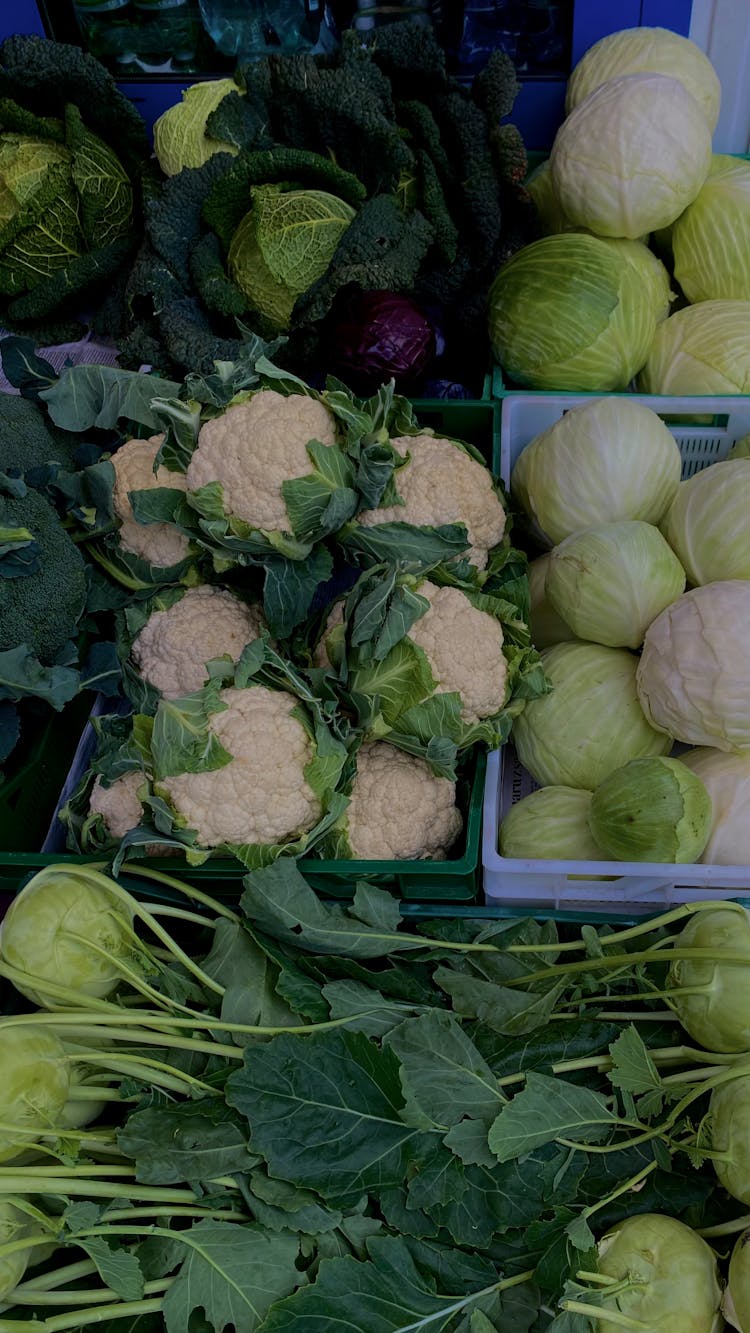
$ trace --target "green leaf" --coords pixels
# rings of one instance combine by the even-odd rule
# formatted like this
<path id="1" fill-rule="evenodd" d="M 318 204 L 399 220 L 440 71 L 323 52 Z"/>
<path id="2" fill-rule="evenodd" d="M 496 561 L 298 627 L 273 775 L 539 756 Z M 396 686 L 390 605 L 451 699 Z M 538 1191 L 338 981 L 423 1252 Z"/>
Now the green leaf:
<path id="1" fill-rule="evenodd" d="M 530 992 L 503 987 L 445 967 L 439 967 L 434 974 L 436 983 L 449 994 L 454 1008 L 462 1017 L 475 1018 L 504 1035 L 519 1035 L 532 1032 L 547 1024 L 565 984 L 562 980 L 545 992 Z"/>
<path id="2" fill-rule="evenodd" d="M 444 1144 L 466 1165 L 477 1165 L 492 1167 L 497 1162 L 488 1145 L 488 1126 L 482 1119 L 465 1118 L 451 1128 L 445 1137 Z"/>
<path id="3" fill-rule="evenodd" d="M 349 556 L 362 564 L 389 563 L 410 574 L 423 573 L 444 562 L 449 561 L 470 547 L 466 527 L 462 524 L 452 524 L 435 527 L 416 527 L 402 522 L 389 522 L 366 527 L 358 523 L 349 524 L 337 537 Z"/>
<path id="4" fill-rule="evenodd" d="M 484 1292 L 480 1289 L 473 1293 L 457 1297 L 438 1294 L 432 1279 L 424 1276 L 414 1262 L 404 1241 L 400 1238 L 374 1237 L 368 1247 L 370 1258 L 364 1264 L 349 1258 L 322 1261 L 316 1282 L 280 1303 L 272 1310 L 263 1328 L 263 1333 L 328 1333 L 339 1326 L 349 1333 L 416 1333 L 424 1329 L 432 1333 L 444 1333 L 458 1313 L 469 1306 Z"/>
<path id="5" fill-rule="evenodd" d="M 492 1072 L 458 1022 L 450 1014 L 434 1012 L 404 1021 L 387 1039 L 386 1044 L 395 1052 L 401 1064 L 401 1082 L 406 1102 L 403 1117 L 420 1129 L 440 1128 L 444 1131 L 458 1124 L 465 1116 L 483 1121 L 486 1133 L 504 1101 Z"/>
<path id="6" fill-rule="evenodd" d="M 654 1062 L 636 1028 L 631 1023 L 609 1047 L 613 1063 L 612 1068 L 607 1074 L 612 1085 L 632 1094 L 652 1094 L 649 1104 L 653 1107 L 652 1114 L 660 1109 L 662 1097 L 653 1098 L 653 1094 L 658 1094 L 663 1089 L 662 1079 Z"/>
<path id="7" fill-rule="evenodd" d="M 178 1275 L 164 1297 L 163 1316 L 168 1333 L 186 1333 L 194 1311 L 202 1311 L 216 1333 L 232 1325 L 235 1333 L 253 1333 L 260 1328 L 270 1308 L 304 1283 L 305 1278 L 296 1266 L 300 1243 L 296 1235 L 268 1235 L 256 1227 L 204 1220 L 179 1236 L 188 1253 Z"/>
<path id="8" fill-rule="evenodd" d="M 315 470 L 308 476 L 283 481 L 281 488 L 292 530 L 297 537 L 305 541 L 317 541 L 339 530 L 353 515 L 357 507 L 358 497 L 354 488 L 355 472 L 351 461 L 338 445 L 324 445 L 313 439 L 306 448 Z"/>
<path id="9" fill-rule="evenodd" d="M 17 700 L 28 697 L 34 697 L 44 701 L 58 712 L 77 694 L 79 687 L 79 673 L 67 666 L 43 666 L 25 644 L 15 648 L 0 652 L 0 700 Z"/>
<path id="10" fill-rule="evenodd" d="M 4 762 L 15 748 L 20 736 L 20 720 L 17 708 L 10 702 L 6 700 L 0 702 L 0 763 Z"/>
<path id="11" fill-rule="evenodd" d="M 566 1234 L 577 1250 L 588 1252 L 596 1247 L 596 1240 L 591 1230 L 585 1213 L 581 1213 L 565 1227 Z"/>
<path id="12" fill-rule="evenodd" d="M 351 911 L 352 915 L 374 929 L 397 932 L 401 919 L 400 907 L 398 898 L 389 892 L 365 881 L 358 881 L 355 891 Z"/>
<path id="13" fill-rule="evenodd" d="M 109 430 L 117 428 L 119 422 L 132 422 L 154 431 L 161 426 L 153 407 L 154 400 L 161 397 L 177 397 L 181 387 L 179 383 L 135 372 L 120 370 L 106 365 L 82 364 L 64 369 L 56 384 L 40 393 L 54 424 L 66 430 L 80 432 L 96 427 Z"/>
<path id="14" fill-rule="evenodd" d="M 154 1185 L 204 1181 L 230 1173 L 247 1171 L 257 1159 L 249 1151 L 247 1127 L 225 1107 L 223 1099 L 217 1097 L 135 1112 L 118 1132 L 118 1145 L 135 1162 L 136 1178 L 139 1182 Z"/>
<path id="15" fill-rule="evenodd" d="M 106 1286 L 112 1288 L 123 1301 L 139 1301 L 144 1295 L 144 1278 L 138 1258 L 132 1251 L 121 1248 L 115 1248 L 102 1237 L 76 1237 L 76 1245 L 82 1249 L 95 1264 L 98 1272 Z"/>
<path id="16" fill-rule="evenodd" d="M 219 697 L 222 682 L 213 680 L 199 691 L 175 700 L 162 698 L 155 714 L 152 739 L 152 750 L 155 778 L 216 770 L 229 763 L 232 757 L 210 728 L 210 718 L 214 714 L 225 710 L 226 706 Z"/>
<path id="17" fill-rule="evenodd" d="M 499 1034 L 487 1025 L 476 1025 L 471 1032 L 474 1042 L 499 1079 L 523 1071 L 552 1072 L 552 1065 L 564 1060 L 604 1054 L 619 1030 L 618 1024 L 576 1019 L 556 1022 L 530 1040 L 526 1037 L 510 1038 Z"/>
<path id="18" fill-rule="evenodd" d="M 225 986 L 225 993 L 222 998 L 221 1017 L 228 1022 L 267 1027 L 298 1026 L 301 1022 L 299 1017 L 276 992 L 279 970 L 264 951 L 241 925 L 221 918 L 216 924 L 211 952 L 202 964 L 204 970 L 213 978 Z M 241 1046 L 260 1038 L 233 1032 L 230 1039 Z"/>
<path id="19" fill-rule="evenodd" d="M 305 558 L 287 559 L 282 556 L 271 556 L 262 562 L 265 572 L 264 595 L 264 611 L 271 633 L 278 638 L 287 638 L 296 626 L 302 622 L 308 613 L 314 595 L 319 586 L 331 577 L 333 566 L 332 556 L 325 546 L 318 546 Z"/>
<path id="20" fill-rule="evenodd" d="M 464 1165 L 441 1149 L 409 1184 L 407 1206 L 421 1209 L 449 1232 L 456 1244 L 473 1248 L 487 1247 L 495 1233 L 511 1227 L 529 1226 L 544 1212 L 553 1191 L 553 1183 L 560 1159 L 558 1150 L 543 1148 L 528 1156 L 526 1160 L 502 1163 L 489 1168 L 479 1165 Z"/>
<path id="21" fill-rule="evenodd" d="M 20 527 L 4 527 L 0 525 L 0 577 L 9 578 L 24 577 L 39 572 L 41 560 L 41 548 L 28 528 Z"/>
<path id="22" fill-rule="evenodd" d="M 325 1208 L 311 1191 L 302 1190 L 284 1181 L 275 1180 L 261 1170 L 253 1170 L 247 1183 L 252 1196 L 250 1207 L 256 1221 L 262 1226 L 274 1232 L 292 1230 L 310 1235 L 319 1235 L 340 1227 L 343 1221 L 343 1212 Z"/>
<path id="23" fill-rule="evenodd" d="M 231 1075 L 226 1088 L 227 1101 L 249 1119 L 252 1149 L 265 1155 L 271 1174 L 315 1190 L 335 1205 L 353 1201 L 366 1191 L 392 1187 L 404 1179 L 410 1163 L 419 1162 L 431 1148 L 430 1138 L 405 1125 L 400 1115 L 403 1106 L 397 1058 L 361 1034 L 336 1030 L 308 1037 L 303 1041 L 287 1035 L 272 1039 L 267 1045 L 246 1051 L 244 1068 Z"/>
<path id="24" fill-rule="evenodd" d="M 19 390 L 24 398 L 36 399 L 41 391 L 50 387 L 57 381 L 57 373 L 51 363 L 35 354 L 36 343 L 34 338 L 6 336 L 0 340 L 0 359 L 5 377 L 11 385 Z"/>
<path id="25" fill-rule="evenodd" d="M 351 1018 L 351 1022 L 347 1024 L 347 1030 L 365 1033 L 369 1036 L 381 1037 L 390 1032 L 414 1013 L 414 1006 L 385 998 L 380 991 L 350 980 L 343 980 L 328 983 L 322 987 L 322 994 L 329 1005 L 331 1018 Z"/>
<path id="26" fill-rule="evenodd" d="M 437 685 L 425 653 L 407 637 L 396 642 L 383 661 L 370 661 L 355 667 L 350 673 L 348 687 L 353 696 L 361 695 L 373 700 L 387 725 L 402 729 L 398 724 L 405 713 L 433 693 Z"/>
<path id="27" fill-rule="evenodd" d="M 501 1111 L 490 1130 L 489 1146 L 501 1163 L 517 1159 L 537 1147 L 559 1139 L 580 1139 L 582 1135 L 589 1142 L 595 1143 L 606 1137 L 616 1124 L 617 1119 L 603 1096 L 589 1088 L 576 1086 L 559 1079 L 532 1072 L 527 1075 L 526 1085 Z"/>

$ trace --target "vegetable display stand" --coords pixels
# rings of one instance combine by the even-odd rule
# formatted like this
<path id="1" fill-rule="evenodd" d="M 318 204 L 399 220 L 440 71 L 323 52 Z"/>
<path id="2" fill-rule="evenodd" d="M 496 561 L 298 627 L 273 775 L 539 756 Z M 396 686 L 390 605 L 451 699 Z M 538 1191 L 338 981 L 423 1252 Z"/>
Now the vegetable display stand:
<path id="1" fill-rule="evenodd" d="M 485 902 L 515 909 L 517 915 L 534 915 L 539 911 L 585 911 L 587 920 L 592 920 L 590 911 L 607 913 L 607 919 L 658 912 L 675 905 L 704 901 L 707 895 L 718 900 L 750 896 L 750 866 L 663 864 L 603 861 L 595 862 L 503 858 L 498 851 L 499 826 L 513 804 L 530 794 L 538 786 L 520 764 L 511 745 L 488 756 L 485 792 L 482 860 Z"/>

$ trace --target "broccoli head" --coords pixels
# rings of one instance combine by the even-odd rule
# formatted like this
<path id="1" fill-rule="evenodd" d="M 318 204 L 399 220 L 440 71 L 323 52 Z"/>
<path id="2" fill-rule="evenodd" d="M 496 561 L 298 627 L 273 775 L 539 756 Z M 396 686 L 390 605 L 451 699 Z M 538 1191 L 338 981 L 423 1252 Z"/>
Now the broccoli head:
<path id="1" fill-rule="evenodd" d="M 56 464 L 67 471 L 76 468 L 75 452 L 80 441 L 75 437 L 65 439 L 62 432 L 49 428 L 45 415 L 34 402 L 16 395 L 1 393 L 0 398 L 0 474 L 27 477 L 30 472 Z"/>
<path id="2" fill-rule="evenodd" d="M 86 567 L 80 552 L 63 526 L 56 512 L 42 496 L 31 490 L 22 496 L 0 496 L 0 529 L 26 529 L 39 547 L 38 569 L 21 577 L 3 577 L 0 570 L 0 653 L 25 645 L 46 665 L 52 664 L 63 647 L 74 636 L 85 606 L 87 590 Z"/>

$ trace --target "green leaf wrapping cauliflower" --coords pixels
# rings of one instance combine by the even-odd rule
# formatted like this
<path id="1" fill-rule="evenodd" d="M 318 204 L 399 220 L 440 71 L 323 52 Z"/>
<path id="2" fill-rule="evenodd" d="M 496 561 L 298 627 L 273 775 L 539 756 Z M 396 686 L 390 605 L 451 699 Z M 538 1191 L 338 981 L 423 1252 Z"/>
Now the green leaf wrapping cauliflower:
<path id="1" fill-rule="evenodd" d="M 323 844 L 322 854 L 338 858 L 370 860 L 409 860 L 422 859 L 443 860 L 461 833 L 463 821 L 455 802 L 456 792 L 455 783 L 434 774 L 427 762 L 404 752 L 384 741 L 363 745 L 356 757 L 356 771 L 352 782 L 347 812 Z"/>
<path id="2" fill-rule="evenodd" d="M 206 664 L 213 659 L 228 657 L 233 664 L 238 661 L 244 648 L 268 630 L 261 608 L 243 601 L 229 589 L 207 584 L 186 588 L 171 588 L 156 596 L 150 603 L 130 606 L 123 613 L 122 654 L 131 659 L 126 664 L 126 683 L 130 696 L 141 711 L 153 711 L 147 704 L 156 702 L 154 695 L 175 698 L 197 691 L 208 682 L 209 674 Z"/>
<path id="3" fill-rule="evenodd" d="M 484 461 L 467 446 L 452 440 L 428 434 L 392 438 L 390 444 L 405 461 L 395 474 L 394 480 L 401 503 L 393 502 L 359 514 L 359 523 L 367 528 L 393 524 L 431 528 L 461 523 L 466 529 L 469 561 L 480 571 L 486 568 L 490 551 L 500 543 L 505 532 L 506 514 L 491 474 Z M 382 528 L 381 539 L 390 537 L 396 560 L 403 542 L 402 532 Z"/>

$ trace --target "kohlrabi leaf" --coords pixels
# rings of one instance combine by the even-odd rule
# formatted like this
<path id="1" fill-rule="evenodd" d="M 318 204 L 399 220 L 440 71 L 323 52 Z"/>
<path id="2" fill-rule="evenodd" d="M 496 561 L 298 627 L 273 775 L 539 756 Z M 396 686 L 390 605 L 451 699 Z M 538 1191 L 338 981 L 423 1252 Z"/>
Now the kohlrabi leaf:
<path id="1" fill-rule="evenodd" d="M 59 427 L 76 433 L 93 428 L 114 429 L 121 423 L 132 422 L 151 431 L 160 429 L 160 421 L 152 406 L 154 399 L 177 396 L 181 386 L 176 382 L 104 365 L 84 364 L 65 368 L 56 384 L 40 393 L 52 420 Z"/>
<path id="2" fill-rule="evenodd" d="M 193 1323 L 193 1313 L 202 1311 L 211 1329 L 221 1333 L 230 1325 L 238 1333 L 257 1333 L 270 1308 L 306 1281 L 298 1266 L 299 1240 L 297 1234 L 271 1235 L 252 1225 L 245 1226 L 213 1220 L 205 1220 L 178 1235 L 186 1251 L 185 1261 L 163 1300 L 163 1317 L 168 1333 L 184 1333 Z"/>
<path id="3" fill-rule="evenodd" d="M 446 1131 L 467 1116 L 483 1121 L 486 1133 L 505 1101 L 492 1072 L 458 1021 L 451 1014 L 435 1012 L 408 1019 L 386 1038 L 386 1044 L 392 1048 L 401 1063 L 401 1082 L 406 1101 L 403 1117 L 410 1123 L 422 1129 L 440 1128 Z"/>
<path id="4" fill-rule="evenodd" d="M 228 1112 L 221 1098 L 208 1097 L 199 1102 L 189 1101 L 171 1106 L 139 1110 L 132 1114 L 117 1135 L 119 1147 L 135 1163 L 136 1179 L 143 1184 L 162 1185 L 204 1181 L 235 1172 L 247 1172 L 258 1159 L 249 1149 L 247 1128 L 238 1117 Z"/>
<path id="5" fill-rule="evenodd" d="M 523 1156 L 537 1147 L 560 1139 L 596 1143 L 607 1137 L 617 1125 L 617 1118 L 607 1098 L 592 1089 L 571 1084 L 563 1080 L 531 1072 L 527 1077 L 526 1085 L 501 1111 L 490 1130 L 488 1143 L 500 1162 L 507 1162 Z"/>

